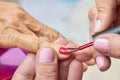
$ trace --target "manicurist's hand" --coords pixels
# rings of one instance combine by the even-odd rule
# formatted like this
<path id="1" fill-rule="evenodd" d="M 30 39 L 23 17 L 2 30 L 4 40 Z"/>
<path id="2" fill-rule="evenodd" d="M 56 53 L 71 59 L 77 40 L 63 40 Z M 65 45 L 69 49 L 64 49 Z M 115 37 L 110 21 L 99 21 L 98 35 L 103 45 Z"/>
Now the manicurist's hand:
<path id="1" fill-rule="evenodd" d="M 120 25 L 120 0 L 96 0 L 96 7 L 91 10 L 90 13 L 91 29 L 91 33 L 94 34 L 92 33 L 96 34 L 95 33 L 103 31 L 109 28 L 114 27 Z M 99 52 L 105 55 L 110 56 L 116 58 L 120 58 L 120 50 L 119 52 L 120 46 L 120 35 L 116 34 L 103 34 L 105 35 L 101 35 L 96 38 L 94 44 L 94 48 Z"/>
<path id="2" fill-rule="evenodd" d="M 13 80 L 57 80 L 58 74 L 58 65 L 57 56 L 55 56 L 55 54 L 53 50 L 49 48 L 42 48 L 44 49 L 40 49 L 37 54 L 37 56 L 36 56 L 33 54 L 28 54 L 23 62 L 16 71 L 12 79 Z"/>
<path id="3" fill-rule="evenodd" d="M 96 6 L 89 11 L 90 27 L 91 25 L 90 30 L 90 31 L 91 37 L 92 35 L 97 33 L 108 29 L 112 27 L 120 25 L 120 0 L 95 0 L 96 2 Z M 99 36 L 94 40 L 94 44 L 93 48 L 90 48 L 83 51 L 84 54 L 86 52 L 93 55 L 94 59 L 101 71 L 103 71 L 107 70 L 110 66 L 111 60 L 110 62 L 110 57 L 119 58 L 120 58 L 120 50 L 119 52 L 120 46 L 120 35 L 116 34 L 104 34 Z"/>
<path id="4" fill-rule="evenodd" d="M 36 54 L 28 54 L 24 61 L 23 62 L 16 71 L 12 79 L 13 80 L 82 80 L 83 68 L 83 67 L 82 63 L 74 59 L 74 57 L 72 57 L 66 60 L 60 61 L 57 59 L 57 56 L 53 49 L 49 48 L 43 48 L 39 50 L 36 56 L 34 55 Z M 72 45 L 68 44 L 66 45 L 66 41 L 64 39 L 60 39 L 60 38 L 58 39 L 53 43 L 60 44 L 68 46 L 72 47 Z"/>
<path id="5" fill-rule="evenodd" d="M 89 14 L 90 24 L 91 26 L 90 31 L 91 35 L 95 34 L 102 31 L 106 30 L 112 27 L 120 25 L 120 0 L 96 0 L 96 6 L 90 10 Z M 89 48 L 88 52 L 92 54 L 95 60 L 95 61 L 100 69 L 102 71 L 103 71 L 107 70 L 110 66 L 111 60 L 110 62 L 110 57 L 119 58 L 120 58 L 120 50 L 119 52 L 120 46 L 120 35 L 116 34 L 103 34 L 105 35 L 101 35 L 97 37 L 94 41 L 94 43 L 93 48 Z"/>

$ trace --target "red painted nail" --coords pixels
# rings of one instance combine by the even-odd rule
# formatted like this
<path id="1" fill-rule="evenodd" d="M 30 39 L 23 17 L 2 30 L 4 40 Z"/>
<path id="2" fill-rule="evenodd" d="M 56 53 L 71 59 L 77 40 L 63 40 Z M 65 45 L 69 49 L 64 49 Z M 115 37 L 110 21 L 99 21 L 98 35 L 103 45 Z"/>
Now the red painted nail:
<path id="1" fill-rule="evenodd" d="M 68 52 L 68 48 L 61 47 L 59 50 L 59 53 L 62 54 L 67 55 L 71 53 Z"/>

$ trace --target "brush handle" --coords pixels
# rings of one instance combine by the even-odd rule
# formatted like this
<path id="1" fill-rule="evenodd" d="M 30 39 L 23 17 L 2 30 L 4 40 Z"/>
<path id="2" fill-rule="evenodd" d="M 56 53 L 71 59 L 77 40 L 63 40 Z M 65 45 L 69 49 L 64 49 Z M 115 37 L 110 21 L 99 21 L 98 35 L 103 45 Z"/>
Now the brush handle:
<path id="1" fill-rule="evenodd" d="M 93 40 L 94 39 L 98 36 L 102 34 L 111 33 L 113 33 L 120 34 L 120 26 L 115 26 L 117 27 L 114 27 L 102 32 L 100 32 L 94 35 L 92 35 Z"/>

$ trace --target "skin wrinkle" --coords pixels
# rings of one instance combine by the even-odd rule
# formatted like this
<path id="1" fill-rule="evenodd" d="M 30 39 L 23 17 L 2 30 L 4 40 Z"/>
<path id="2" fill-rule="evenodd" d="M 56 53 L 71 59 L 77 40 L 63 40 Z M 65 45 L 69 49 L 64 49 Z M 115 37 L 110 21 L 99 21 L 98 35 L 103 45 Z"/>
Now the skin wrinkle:
<path id="1" fill-rule="evenodd" d="M 2 44 L 2 47 L 10 48 L 11 47 L 17 47 L 28 50 L 34 52 L 35 52 L 40 48 L 43 46 L 47 46 L 51 47 L 52 45 L 52 48 L 56 48 L 51 44 L 45 43 L 44 40 L 38 40 L 40 39 L 39 36 L 43 37 L 43 36 L 48 38 L 49 40 L 50 38 L 50 42 L 54 41 L 55 40 L 59 37 L 63 37 L 60 33 L 53 29 L 39 22 L 28 14 L 28 13 L 23 10 L 19 5 L 12 3 L 0 2 L 1 6 L 0 4 L 0 14 L 1 12 L 0 19 L 2 20 L 0 20 L 3 25 L 4 26 L 0 26 L 1 30 L 0 29 L 1 33 L 1 36 L 3 36 L 3 38 L 0 38 L 2 43 L 0 43 L 1 46 Z M 34 44 L 28 43 L 28 42 L 32 42 L 31 41 L 35 42 Z M 25 37 L 28 37 L 28 39 L 25 39 Z M 12 30 L 10 30 L 6 29 L 8 28 Z M 6 5 L 8 6 L 10 7 L 6 7 Z M 24 41 L 28 41 L 26 42 Z M 2 30 L 4 31 L 1 31 Z M 3 32 L 5 33 L 2 33 Z M 21 37 L 18 37 L 19 36 Z M 22 38 L 24 39 L 21 39 Z M 33 39 L 35 40 L 32 40 Z M 23 46 L 24 45 L 26 46 Z M 34 47 L 31 47 L 32 46 Z"/>
<path id="2" fill-rule="evenodd" d="M 56 71 L 58 67 L 57 66 L 53 66 L 53 65 L 58 65 L 56 63 L 53 62 L 53 63 L 50 63 L 50 65 L 48 63 L 46 64 L 44 62 L 43 64 L 38 64 L 40 66 L 36 68 L 38 71 L 41 71 L 36 73 L 36 76 L 41 78 L 39 79 L 46 80 L 47 77 L 49 77 L 50 78 L 50 80 L 57 80 L 57 72 Z M 45 67 L 45 65 L 48 67 Z M 44 74 L 46 74 L 45 76 Z M 44 75 L 43 77 L 42 75 Z M 38 80 L 39 78 L 37 78 Z M 51 70 L 48 70 L 51 69 Z M 56 77 L 53 77 L 56 76 Z M 44 65 L 43 65 L 44 64 Z M 54 79 L 55 78 L 55 79 Z M 49 79 L 48 80 L 49 80 Z"/>
<path id="3" fill-rule="evenodd" d="M 9 36 L 10 32 L 12 31 L 11 28 L 7 27 L 4 28 L 2 27 L 1 31 L 0 31 L 0 36 L 1 36 L 0 40 L 1 40 L 1 44 L 3 48 L 3 46 L 5 47 L 5 46 L 10 46 L 11 45 L 11 42 L 10 41 L 12 40 L 11 36 Z M 6 42 L 9 43 L 6 45 Z M 9 32 L 9 31 L 11 31 Z M 9 33 L 8 32 L 9 32 Z"/>
<path id="4" fill-rule="evenodd" d="M 52 71 L 52 73 L 45 69 L 45 70 L 43 70 L 43 67 L 41 71 L 45 73 L 40 73 L 36 75 L 39 76 L 40 78 L 42 78 L 42 79 L 46 79 L 46 77 L 52 78 L 51 77 L 57 76 L 57 74 L 56 74 L 55 70 L 54 71 Z M 46 73 L 50 75 L 45 75 Z M 45 75 L 45 76 L 42 76 L 42 75 Z M 43 70 L 43 71 L 42 70 Z"/>
<path id="5" fill-rule="evenodd" d="M 38 34 L 39 36 L 44 36 L 50 39 L 50 41 L 53 41 L 56 40 L 58 37 L 64 37 L 58 32 L 55 30 L 41 23 L 41 25 L 35 25 L 34 23 L 32 24 L 32 23 L 31 24 L 27 24 L 27 26 L 29 29 L 32 30 L 33 32 L 35 32 L 35 33 L 40 33 Z M 33 26 L 36 26 L 36 27 L 33 27 Z M 51 35 L 48 34 L 51 33 Z M 38 27 L 39 26 L 39 27 Z M 40 26 L 41 26 L 41 27 Z M 36 28 L 37 27 L 37 28 Z M 52 32 L 52 33 L 51 32 Z"/>
<path id="6" fill-rule="evenodd" d="M 14 43 L 16 41 L 15 38 L 12 37 L 13 35 L 14 34 L 14 36 L 17 36 L 17 34 L 14 34 L 16 31 L 13 30 L 13 29 L 8 27 L 7 29 L 5 29 L 3 34 L 3 40 L 5 43 L 2 43 L 4 46 L 8 47 L 9 46 L 10 47 L 11 46 L 11 47 L 16 47 L 16 45 Z M 13 34 L 10 34 L 10 33 L 13 33 Z M 7 42 L 7 45 L 6 45 Z M 11 45 L 12 45 L 12 46 Z"/>
<path id="7" fill-rule="evenodd" d="M 25 22 L 29 18 L 30 22 L 28 20 L 27 23 L 30 23 L 30 24 L 24 24 L 27 25 L 28 29 L 30 29 L 32 31 L 36 33 L 38 33 L 36 35 L 45 36 L 48 37 L 50 39 L 50 41 L 54 41 L 56 38 L 58 38 L 59 36 L 62 36 L 57 31 L 50 28 L 49 27 L 41 23 L 40 25 L 39 22 L 37 20 L 33 20 L 34 18 L 33 17 L 30 17 L 30 15 L 29 16 L 27 15 L 26 18 L 25 18 L 25 13 L 21 10 L 18 11 L 18 10 L 16 10 L 17 11 L 17 15 L 15 14 L 16 16 L 18 16 L 18 18 L 22 19 L 22 16 L 25 19 Z M 53 34 L 49 35 L 49 32 L 51 33 L 51 32 L 53 32 Z M 13 22 L 14 24 L 17 24 L 15 22 Z M 18 19 L 18 22 L 19 22 L 19 19 Z M 36 27 L 33 27 L 33 26 L 36 26 Z M 14 19 L 14 16 L 13 16 Z M 5 19 L 8 20 L 8 19 Z M 44 30 L 46 30 L 44 31 Z M 15 12 L 15 11 L 14 11 Z M 12 15 L 12 14 L 11 14 Z M 16 17 L 15 17 L 16 18 Z M 21 18 L 20 17 L 21 17 Z M 8 23 L 8 22 L 7 22 Z M 11 23 L 12 24 L 12 23 Z M 9 24 L 8 24 L 9 25 Z M 51 36 L 52 35 L 52 36 Z"/>

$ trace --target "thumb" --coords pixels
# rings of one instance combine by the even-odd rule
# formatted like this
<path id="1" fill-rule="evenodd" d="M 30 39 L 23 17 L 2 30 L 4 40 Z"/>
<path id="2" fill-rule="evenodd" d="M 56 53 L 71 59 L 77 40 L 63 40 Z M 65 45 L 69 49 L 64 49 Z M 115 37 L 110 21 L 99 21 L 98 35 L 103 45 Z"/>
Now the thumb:
<path id="1" fill-rule="evenodd" d="M 94 27 L 94 31 L 93 29 L 94 33 L 96 33 L 102 31 L 110 27 L 111 27 L 112 23 L 115 18 L 115 13 L 116 7 L 117 5 L 116 0 L 96 0 L 96 2 L 97 14 Z"/>
<path id="2" fill-rule="evenodd" d="M 120 35 L 116 34 L 114 34 L 110 33 L 112 34 L 107 34 L 101 35 L 97 38 L 95 39 L 94 44 L 94 48 L 99 52 L 104 54 L 105 55 L 110 56 L 116 58 L 120 58 L 120 50 L 119 52 L 120 48 Z"/>
<path id="3" fill-rule="evenodd" d="M 35 67 L 36 70 L 36 75 L 35 80 L 57 80 L 58 66 L 57 59 L 55 55 L 53 50 L 49 48 L 43 48 L 45 49 L 41 49 L 38 53 L 36 59 L 36 66 L 35 64 L 36 68 Z"/>

